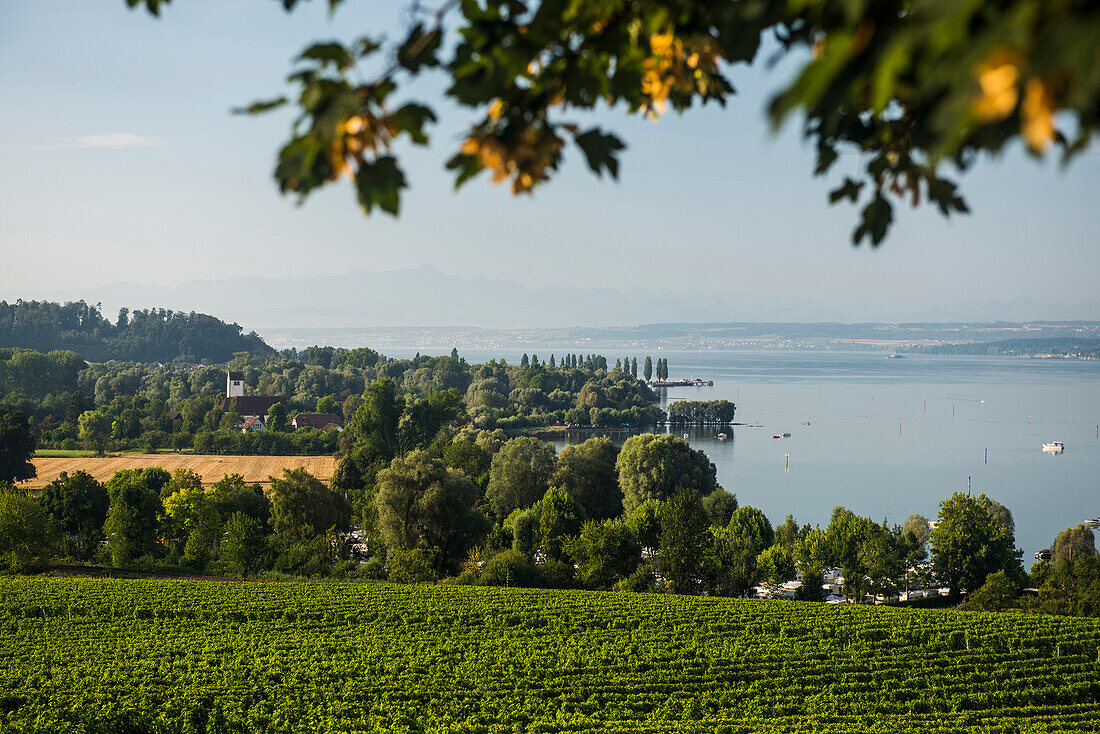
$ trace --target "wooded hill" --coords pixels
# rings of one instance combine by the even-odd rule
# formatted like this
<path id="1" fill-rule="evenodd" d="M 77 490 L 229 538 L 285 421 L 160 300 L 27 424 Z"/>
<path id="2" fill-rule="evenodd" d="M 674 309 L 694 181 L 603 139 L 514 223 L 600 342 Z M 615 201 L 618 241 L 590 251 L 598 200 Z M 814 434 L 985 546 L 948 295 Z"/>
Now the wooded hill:
<path id="1" fill-rule="evenodd" d="M 194 312 L 187 313 L 162 309 L 133 310 L 122 308 L 114 324 L 105 318 L 98 307 L 81 301 L 60 304 L 55 302 L 18 300 L 12 304 L 0 300 L 0 347 L 19 347 L 40 351 L 71 350 L 90 362 L 117 360 L 146 363 L 157 362 L 203 362 L 226 363 L 239 351 L 259 356 L 274 355 L 275 351 L 255 331 L 245 335 L 241 326 L 235 323 L 229 324 L 215 317 Z"/>

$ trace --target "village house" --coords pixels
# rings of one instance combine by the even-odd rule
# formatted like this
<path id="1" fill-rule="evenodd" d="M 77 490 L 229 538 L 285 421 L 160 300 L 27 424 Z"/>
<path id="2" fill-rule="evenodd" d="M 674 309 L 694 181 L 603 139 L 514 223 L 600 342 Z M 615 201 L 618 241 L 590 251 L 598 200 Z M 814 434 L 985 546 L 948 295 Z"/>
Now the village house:
<path id="1" fill-rule="evenodd" d="M 323 431 L 332 430 L 343 431 L 343 422 L 341 418 L 335 414 L 331 413 L 301 413 L 294 416 L 291 422 L 295 430 L 310 427 Z"/>
<path id="2" fill-rule="evenodd" d="M 226 395 L 221 404 L 221 410 L 227 412 L 233 409 L 246 420 L 250 418 L 264 418 L 273 406 L 278 403 L 287 404 L 287 398 L 283 396 L 268 396 L 258 395 L 248 396 L 244 394 L 245 388 L 244 373 L 236 371 L 228 371 Z M 266 427 L 261 419 L 259 427 L 249 430 L 265 430 Z"/>

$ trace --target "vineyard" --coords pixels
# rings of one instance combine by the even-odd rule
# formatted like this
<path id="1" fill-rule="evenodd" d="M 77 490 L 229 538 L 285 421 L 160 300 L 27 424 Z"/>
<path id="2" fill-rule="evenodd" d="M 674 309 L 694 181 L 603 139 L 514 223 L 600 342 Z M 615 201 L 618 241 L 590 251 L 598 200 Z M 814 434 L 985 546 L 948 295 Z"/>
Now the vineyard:
<path id="1" fill-rule="evenodd" d="M 169 581 L 9 578 L 0 581 L 0 732 L 593 732 L 918 731 L 1029 732 L 1100 731 L 1100 620 L 648 595 L 458 587 L 314 583 L 263 584 Z"/>

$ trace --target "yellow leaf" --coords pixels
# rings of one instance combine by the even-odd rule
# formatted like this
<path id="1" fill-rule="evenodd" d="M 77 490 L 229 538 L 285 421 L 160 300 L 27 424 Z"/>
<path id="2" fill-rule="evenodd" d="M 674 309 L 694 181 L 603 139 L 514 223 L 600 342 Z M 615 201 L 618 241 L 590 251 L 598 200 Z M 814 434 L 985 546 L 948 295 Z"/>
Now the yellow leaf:
<path id="1" fill-rule="evenodd" d="M 1048 86 L 1040 79 L 1035 78 L 1028 80 L 1025 89 L 1025 95 L 1021 109 L 1022 119 L 1022 135 L 1029 146 L 1036 152 L 1043 152 L 1054 139 L 1055 130 L 1053 120 L 1055 108 L 1054 98 Z"/>

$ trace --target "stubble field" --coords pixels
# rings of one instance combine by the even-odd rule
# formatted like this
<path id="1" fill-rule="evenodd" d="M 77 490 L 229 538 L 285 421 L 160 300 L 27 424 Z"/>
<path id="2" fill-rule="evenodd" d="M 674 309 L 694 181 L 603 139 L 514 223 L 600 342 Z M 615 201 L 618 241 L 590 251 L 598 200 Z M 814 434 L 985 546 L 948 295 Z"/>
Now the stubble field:
<path id="1" fill-rule="evenodd" d="M 119 470 L 160 467 L 170 472 L 180 469 L 190 469 L 201 475 L 205 484 L 212 484 L 228 474 L 241 474 L 247 482 L 267 483 L 271 476 L 280 477 L 284 469 L 303 468 L 324 481 L 331 479 L 335 469 L 335 459 L 331 456 L 250 456 L 159 454 L 124 454 L 116 456 L 98 457 L 35 458 L 33 461 L 37 471 L 37 477 L 21 485 L 33 489 L 43 487 L 64 472 L 85 471 L 101 482 L 108 480 Z"/>

